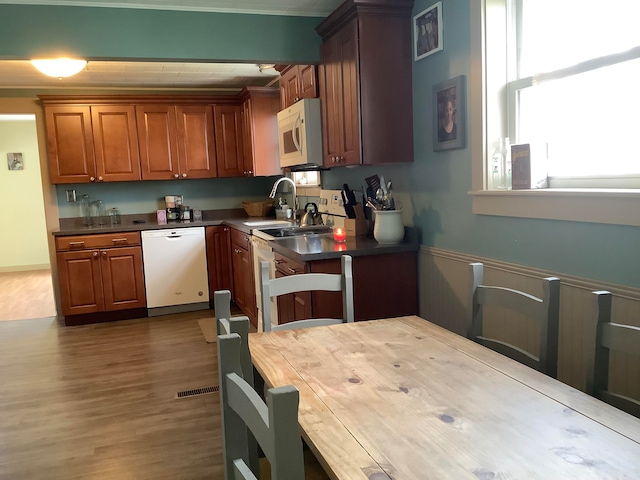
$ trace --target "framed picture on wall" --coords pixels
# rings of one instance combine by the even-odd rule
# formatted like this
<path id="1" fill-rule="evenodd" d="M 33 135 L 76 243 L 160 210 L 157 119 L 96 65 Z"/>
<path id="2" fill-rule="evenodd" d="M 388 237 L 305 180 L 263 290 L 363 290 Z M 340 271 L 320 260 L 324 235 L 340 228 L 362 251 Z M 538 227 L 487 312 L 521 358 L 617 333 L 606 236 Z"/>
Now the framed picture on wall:
<path id="1" fill-rule="evenodd" d="M 414 37 L 414 57 L 415 61 L 419 60 L 443 49 L 442 20 L 442 2 L 438 2 L 413 17 Z"/>
<path id="2" fill-rule="evenodd" d="M 23 156 L 22 153 L 7 153 L 8 169 L 11 170 L 23 170 L 24 168 Z"/>
<path id="3" fill-rule="evenodd" d="M 465 84 L 465 76 L 459 76 L 450 80 L 434 85 L 433 90 L 433 137 L 434 151 L 441 151 L 453 149 L 465 148 L 465 130 L 466 120 L 465 107 L 466 103 Z"/>

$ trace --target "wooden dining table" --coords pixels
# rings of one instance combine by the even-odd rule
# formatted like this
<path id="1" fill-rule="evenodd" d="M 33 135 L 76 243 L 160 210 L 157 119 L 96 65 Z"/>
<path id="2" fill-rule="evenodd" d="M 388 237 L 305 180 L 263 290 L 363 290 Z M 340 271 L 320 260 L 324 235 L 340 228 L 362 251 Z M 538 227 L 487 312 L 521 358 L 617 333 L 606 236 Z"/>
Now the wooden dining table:
<path id="1" fill-rule="evenodd" d="M 293 384 L 300 390 L 299 421 L 302 436 L 331 478 L 379 480 L 430 479 L 482 480 L 499 479 L 640 479 L 640 420 L 580 391 L 416 316 L 409 316 L 321 327 L 250 334 L 250 348 L 254 365 L 269 387 Z"/>

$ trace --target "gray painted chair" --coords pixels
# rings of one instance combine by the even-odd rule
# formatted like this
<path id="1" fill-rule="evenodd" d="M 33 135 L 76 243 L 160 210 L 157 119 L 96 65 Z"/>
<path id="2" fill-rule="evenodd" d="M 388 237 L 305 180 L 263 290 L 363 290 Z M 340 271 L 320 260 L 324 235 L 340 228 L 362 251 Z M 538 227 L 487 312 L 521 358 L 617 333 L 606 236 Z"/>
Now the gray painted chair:
<path id="1" fill-rule="evenodd" d="M 263 327 L 263 331 L 272 331 L 346 323 L 354 321 L 353 282 L 352 265 L 352 257 L 344 254 L 341 258 L 342 274 L 311 273 L 294 275 L 273 279 L 269 279 L 269 264 L 261 261 L 261 286 Z M 343 304 L 343 318 L 338 319 L 324 318 L 317 318 L 290 322 L 273 326 L 272 322 L 270 302 L 271 298 L 293 293 L 307 291 L 341 291 Z"/>
<path id="2" fill-rule="evenodd" d="M 484 285 L 483 263 L 471 263 L 471 277 L 472 317 L 468 337 L 473 340 L 491 349 L 555 378 L 557 378 L 560 282 L 558 278 L 550 277 L 544 279 L 544 293 L 542 299 L 524 292 L 502 287 Z M 483 335 L 483 310 L 484 306 L 499 306 L 522 314 L 532 319 L 539 325 L 541 334 L 539 356 L 506 342 L 493 338 L 489 338 Z"/>
<path id="3" fill-rule="evenodd" d="M 304 467 L 302 445 L 298 423 L 299 391 L 291 385 L 267 390 L 267 400 L 266 405 L 250 384 L 242 378 L 241 358 L 242 340 L 237 333 L 218 336 L 218 359 L 221 393 L 221 401 L 225 471 L 225 480 L 246 479 L 256 480 L 260 470 L 249 466 L 257 463 L 257 458 L 251 459 L 250 439 L 252 434 L 260 445 L 271 465 L 271 479 L 276 480 L 304 480 Z"/>
<path id="4" fill-rule="evenodd" d="M 609 355 L 612 350 L 640 357 L 640 327 L 620 324 L 611 322 L 611 311 L 612 297 L 610 292 L 606 291 L 593 291 L 598 314 L 597 319 L 595 348 L 587 379 L 587 392 L 600 399 L 624 411 L 640 418 L 640 401 L 609 391 Z"/>

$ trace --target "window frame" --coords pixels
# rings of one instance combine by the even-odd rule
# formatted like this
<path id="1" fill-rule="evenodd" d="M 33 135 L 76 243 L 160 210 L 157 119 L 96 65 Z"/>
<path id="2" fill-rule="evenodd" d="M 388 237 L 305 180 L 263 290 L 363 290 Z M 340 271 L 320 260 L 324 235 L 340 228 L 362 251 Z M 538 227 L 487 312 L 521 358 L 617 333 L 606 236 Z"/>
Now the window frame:
<path id="1" fill-rule="evenodd" d="M 469 193 L 472 197 L 472 210 L 474 214 L 587 222 L 622 225 L 640 226 L 640 189 L 596 188 L 555 188 L 524 190 L 489 190 L 487 166 L 490 145 L 488 139 L 507 136 L 509 95 L 506 85 L 507 73 L 507 16 L 508 0 L 482 0 L 470 2 L 471 54 L 469 98 L 470 124 L 469 139 L 472 161 L 472 189 Z"/>

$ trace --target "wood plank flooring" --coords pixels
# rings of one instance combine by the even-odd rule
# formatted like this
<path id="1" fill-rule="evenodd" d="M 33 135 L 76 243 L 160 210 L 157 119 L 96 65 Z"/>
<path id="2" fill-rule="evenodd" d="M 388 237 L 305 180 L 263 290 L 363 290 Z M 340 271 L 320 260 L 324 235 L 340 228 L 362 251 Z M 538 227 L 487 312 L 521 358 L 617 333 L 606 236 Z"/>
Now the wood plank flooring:
<path id="1" fill-rule="evenodd" d="M 56 311 L 53 294 L 51 271 L 47 270 L 8 272 L 0 273 L 0 320 L 19 320 L 24 319 L 52 317 L 56 316 Z"/>
<path id="2" fill-rule="evenodd" d="M 216 344 L 207 344 L 195 319 L 214 314 L 208 311 L 74 327 L 63 327 L 56 318 L 0 322 L 0 479 L 70 480 L 75 479 L 184 479 L 223 479 L 222 451 L 220 433 L 219 400 L 217 393 L 176 400 L 173 395 L 179 391 L 217 385 Z"/>

